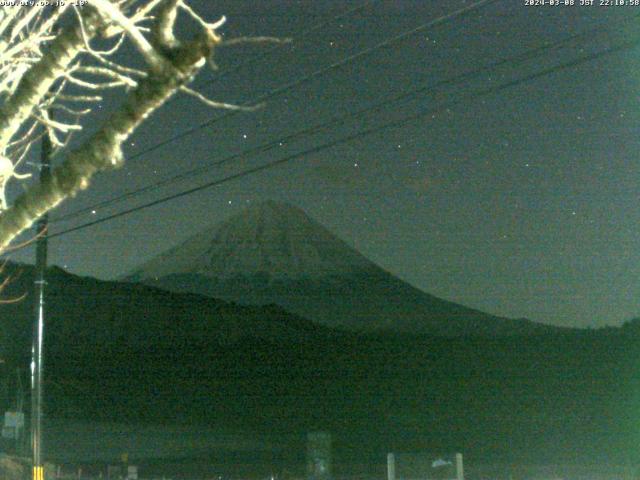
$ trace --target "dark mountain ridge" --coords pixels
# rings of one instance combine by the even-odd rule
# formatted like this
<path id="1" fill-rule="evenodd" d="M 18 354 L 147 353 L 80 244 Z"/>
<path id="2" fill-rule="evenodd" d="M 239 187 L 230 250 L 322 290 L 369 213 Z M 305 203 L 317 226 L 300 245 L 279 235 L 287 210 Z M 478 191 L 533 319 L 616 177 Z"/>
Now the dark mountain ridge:
<path id="1" fill-rule="evenodd" d="M 191 293 L 174 293 L 143 285 L 98 280 L 90 277 L 79 277 L 68 273 L 58 267 L 50 267 L 47 272 L 48 337 L 55 351 L 58 342 L 68 348 L 67 340 L 73 338 L 78 349 L 85 343 L 103 348 L 122 342 L 143 350 L 148 346 L 162 340 L 168 333 L 170 342 L 175 340 L 206 343 L 231 343 L 248 334 L 260 338 L 296 341 L 307 335 L 320 335 L 333 332 L 304 319 L 292 315 L 275 305 L 257 307 L 243 306 Z M 15 358 L 15 353 L 29 343 L 33 300 L 31 294 L 23 301 L 3 305 L 0 315 L 3 321 L 1 346 L 5 349 L 0 356 Z M 14 277 L 2 294 L 4 299 L 12 299 L 31 292 L 34 267 L 26 265 L 9 265 L 8 274 Z"/>

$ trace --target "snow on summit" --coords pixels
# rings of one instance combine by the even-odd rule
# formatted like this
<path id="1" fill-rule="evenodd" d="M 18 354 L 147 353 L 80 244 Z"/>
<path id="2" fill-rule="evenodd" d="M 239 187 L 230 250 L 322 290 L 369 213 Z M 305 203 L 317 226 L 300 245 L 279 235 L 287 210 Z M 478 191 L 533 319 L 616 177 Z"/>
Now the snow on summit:
<path id="1" fill-rule="evenodd" d="M 143 265 L 131 275 L 139 279 L 162 277 L 173 274 L 200 274 L 208 277 L 227 278 L 265 274 L 272 278 L 302 278 L 344 274 L 370 268 L 372 263 L 298 208 L 284 203 L 269 201 L 248 208 L 223 222 L 208 228 Z"/>
<path id="2" fill-rule="evenodd" d="M 546 331 L 547 327 L 528 321 L 497 317 L 433 296 L 414 287 L 374 264 L 297 208 L 290 205 L 270 201 L 253 206 L 219 224 L 205 230 L 143 265 L 126 279 L 175 292 L 189 292 L 247 305 L 261 306 L 274 304 L 301 317 L 325 326 L 358 331 L 390 331 L 417 334 L 430 334 L 451 336 L 464 335 L 528 334 Z"/>

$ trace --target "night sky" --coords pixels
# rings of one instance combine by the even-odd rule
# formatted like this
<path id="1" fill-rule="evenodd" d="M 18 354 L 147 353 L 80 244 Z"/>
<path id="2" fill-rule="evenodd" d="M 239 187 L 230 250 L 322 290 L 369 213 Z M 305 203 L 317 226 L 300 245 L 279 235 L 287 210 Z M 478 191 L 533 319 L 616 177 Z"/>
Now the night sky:
<path id="1" fill-rule="evenodd" d="M 334 117 L 357 110 L 418 87 L 435 83 L 580 32 L 588 34 L 520 65 L 508 64 L 472 79 L 415 96 L 253 157 L 210 168 L 205 174 L 51 226 L 53 233 L 378 125 L 433 108 L 435 113 L 250 176 L 50 240 L 50 261 L 78 274 L 113 279 L 198 231 L 254 203 L 273 198 L 297 205 L 382 267 L 431 294 L 495 314 L 568 326 L 595 327 L 618 324 L 640 314 L 640 210 L 638 203 L 640 101 L 640 48 L 632 47 L 481 97 L 468 95 L 639 38 L 637 24 L 640 7 L 618 6 L 526 6 L 524 0 L 502 0 L 380 49 L 268 100 L 263 110 L 230 116 L 143 156 L 131 159 L 122 170 L 100 174 L 89 190 L 52 213 L 54 219 L 190 168 L 213 162 Z M 200 91 L 217 100 L 243 103 L 444 14 L 472 4 L 471 0 L 377 1 L 304 37 L 301 33 L 362 3 L 318 0 L 295 1 L 203 0 L 189 2 L 210 20 L 226 14 L 225 37 L 268 35 L 293 38 L 293 43 L 274 49 L 269 45 L 220 48 L 215 56 L 219 71 L 203 73 L 196 81 Z M 150 119 L 133 137 L 125 152 L 130 156 L 223 113 L 181 95 Z M 119 97 L 107 97 L 92 125 L 116 105 Z M 32 251 L 14 254 L 15 260 L 32 261 Z M 223 73 L 241 62 L 247 64 L 230 73 Z"/>

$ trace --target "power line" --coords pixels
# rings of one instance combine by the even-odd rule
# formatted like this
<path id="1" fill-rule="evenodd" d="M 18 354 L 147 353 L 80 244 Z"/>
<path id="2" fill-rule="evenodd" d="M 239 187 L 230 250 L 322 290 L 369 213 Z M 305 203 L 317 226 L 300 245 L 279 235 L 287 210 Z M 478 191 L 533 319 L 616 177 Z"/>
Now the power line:
<path id="1" fill-rule="evenodd" d="M 441 111 L 450 107 L 511 88 L 563 70 L 573 68 L 581 64 L 589 62 L 610 54 L 632 48 L 638 45 L 640 41 L 627 42 L 589 55 L 584 56 L 502 84 L 497 86 L 479 90 L 462 98 L 444 104 L 436 108 L 423 110 L 415 114 L 352 134 L 341 138 L 285 157 L 269 163 L 247 169 L 207 183 L 114 214 L 49 235 L 49 239 L 57 237 L 102 223 L 179 198 L 253 174 L 273 168 L 292 161 L 301 157 L 323 151 L 381 131 L 402 126 L 418 119 Z"/>
<path id="2" fill-rule="evenodd" d="M 327 73 L 368 55 L 380 49 L 401 41 L 418 33 L 428 28 L 436 26 L 455 18 L 462 17 L 482 7 L 502 0 L 480 0 L 471 5 L 442 16 L 385 40 L 373 46 L 360 51 L 293 81 L 276 88 L 250 101 L 244 102 L 242 106 L 249 106 L 259 104 L 265 101 L 322 76 Z M 219 116 L 213 117 L 201 123 L 129 156 L 129 160 L 139 158 L 164 146 L 191 135 L 197 131 L 214 124 L 221 120 L 229 118 L 241 113 L 241 110 L 231 110 Z"/>
<path id="3" fill-rule="evenodd" d="M 247 59 L 237 64 L 227 68 L 220 72 L 214 77 L 206 81 L 195 83 L 200 83 L 199 87 L 214 83 L 225 77 L 229 74 L 234 72 L 257 61 L 262 61 L 268 55 L 282 48 L 286 44 L 282 43 L 278 43 L 266 49 L 262 50 L 260 54 L 254 55 Z M 303 38 L 334 23 L 343 18 L 363 10 L 378 0 L 366 0 L 363 4 L 348 9 L 328 19 L 314 25 L 303 31 L 298 34 L 298 38 Z"/>
<path id="4" fill-rule="evenodd" d="M 225 69 L 213 78 L 201 83 L 198 87 L 202 87 L 216 82 L 236 71 L 257 61 L 262 61 L 268 55 L 278 50 L 286 44 L 283 43 L 277 43 L 259 54 L 253 56 L 246 60 Z M 303 38 L 334 23 L 343 18 L 352 15 L 365 9 L 378 0 L 368 0 L 360 5 L 352 7 L 328 19 L 318 23 L 299 33 L 297 37 Z M 129 157 L 130 161 L 154 150 L 155 145 L 151 149 L 139 152 Z M 58 222 L 68 217 L 66 216 L 53 221 L 53 223 Z M 174 139 L 168 139 L 170 143 Z M 72 217 L 77 215 L 71 214 Z M 176 100 L 178 97 L 174 97 Z"/>
<path id="5" fill-rule="evenodd" d="M 468 80 L 505 65 L 516 66 L 537 57 L 551 49 L 561 47 L 570 42 L 590 36 L 597 32 L 602 30 L 602 24 L 586 31 L 552 42 L 545 42 L 540 46 L 512 56 L 493 62 L 481 67 L 432 84 L 427 84 L 400 94 L 359 110 L 335 117 L 285 136 L 244 151 L 172 176 L 118 196 L 100 202 L 60 217 L 53 222 L 56 223 L 66 221 L 92 211 L 110 206 L 178 181 L 205 173 L 212 167 L 217 167 L 234 160 L 241 158 L 245 159 L 251 156 L 267 152 L 284 144 L 305 136 L 311 135 L 328 127 L 343 123 L 347 120 L 360 117 L 371 112 L 379 110 L 386 106 L 427 91 L 448 85 L 453 85 Z M 635 21 L 640 15 L 638 15 L 628 21 Z"/>
<path id="6" fill-rule="evenodd" d="M 275 89 L 255 99 L 250 103 L 258 103 L 320 76 L 334 69 L 344 65 L 356 59 L 370 54 L 375 51 L 409 37 L 427 28 L 435 26 L 457 17 L 463 16 L 477 9 L 500 0 L 483 0 L 434 19 L 417 27 L 394 36 L 375 45 L 315 71 L 310 74 Z M 231 111 L 226 114 L 213 118 L 147 148 L 129 157 L 129 161 L 133 160 L 156 150 L 168 144 L 192 134 L 214 123 L 240 113 L 237 111 Z M 71 213 L 56 219 L 55 223 L 70 219 L 96 208 L 104 207 L 105 203 L 104 202 L 99 206 L 89 207 L 80 211 Z M 160 185 L 145 187 L 135 194 L 166 184 L 163 180 Z M 252 150 L 253 153 L 261 153 L 266 145 Z M 275 145 L 269 144 L 268 149 L 274 148 L 282 140 L 278 140 Z M 224 162 L 239 158 L 235 155 L 226 159 Z M 106 201 L 107 206 L 112 201 Z M 302 135 L 300 133 L 293 136 Z M 310 127 L 314 129 L 318 127 Z"/>

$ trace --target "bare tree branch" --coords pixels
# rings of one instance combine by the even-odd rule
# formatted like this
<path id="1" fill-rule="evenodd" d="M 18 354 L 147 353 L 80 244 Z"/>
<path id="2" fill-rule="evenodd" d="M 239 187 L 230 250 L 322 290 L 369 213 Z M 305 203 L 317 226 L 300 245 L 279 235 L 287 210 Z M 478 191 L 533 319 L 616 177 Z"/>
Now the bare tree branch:
<path id="1" fill-rule="evenodd" d="M 293 42 L 291 38 L 282 38 L 267 36 L 257 36 L 253 37 L 240 37 L 224 40 L 220 45 L 221 47 L 234 46 L 250 43 L 275 43 L 280 44 L 289 43 Z"/>
<path id="2" fill-rule="evenodd" d="M 225 23 L 226 17 L 212 23 L 204 19 L 183 0 L 92 0 L 85 8 L 55 8 L 47 7 L 32 9 L 10 8 L 0 11 L 0 254 L 9 250 L 10 242 L 45 213 L 87 187 L 96 173 L 120 166 L 123 162 L 123 145 L 139 125 L 176 93 L 182 91 L 211 107 L 253 111 L 261 106 L 240 106 L 212 100 L 187 85 L 212 57 L 213 47 L 250 42 L 288 42 L 270 37 L 240 38 L 224 42 L 216 30 Z M 9 205 L 5 196 L 7 182 L 13 179 L 24 179 L 31 175 L 17 173 L 16 168 L 27 156 L 30 148 L 41 135 L 48 135 L 62 161 L 47 177 L 30 183 L 24 192 Z M 93 109 L 102 107 L 103 97 L 97 93 L 106 88 L 123 88 L 124 100 L 90 137 L 70 152 L 69 141 L 73 132 L 79 131 Z M 175 30 L 179 12 L 183 12 L 200 26 L 200 34 L 193 41 L 183 41 L 176 37 Z M 125 42 L 133 46 L 147 65 L 143 70 L 133 61 L 127 66 L 125 57 L 115 55 Z M 55 110 L 58 114 L 54 120 L 49 114 Z M 99 45 L 107 40 L 111 46 Z"/>
<path id="3" fill-rule="evenodd" d="M 45 96 L 54 83 L 66 70 L 81 51 L 84 44 L 80 26 L 66 28 L 51 44 L 49 51 L 40 59 L 38 63 L 28 70 L 21 79 L 15 92 L 0 108 L 0 154 L 4 152 L 13 135 L 18 131 L 22 124 L 31 114 L 33 110 Z M 98 18 L 90 15 L 85 26 L 86 35 L 91 36 L 95 34 L 98 26 Z"/>
<path id="4" fill-rule="evenodd" d="M 80 191 L 87 188 L 92 177 L 99 171 L 119 166 L 123 160 L 121 147 L 134 130 L 138 126 L 202 68 L 213 47 L 210 35 L 183 45 L 172 57 L 171 67 L 151 74 L 140 81 L 138 87 L 131 91 L 121 108 L 112 115 L 98 132 L 82 146 L 70 153 L 62 164 L 53 171 L 49 179 L 33 185 L 23 194 L 17 198 L 12 206 L 0 215 L 0 250 L 6 247 L 13 238 L 29 227 L 43 214 L 56 206 L 66 198 L 76 195 Z"/>
<path id="5" fill-rule="evenodd" d="M 92 0 L 92 4 L 99 12 L 107 17 L 124 30 L 150 67 L 157 70 L 163 68 L 164 64 L 164 59 L 156 51 L 150 43 L 146 39 L 134 22 L 123 14 L 118 7 L 108 0 Z"/>
<path id="6" fill-rule="evenodd" d="M 224 109 L 250 112 L 255 111 L 263 107 L 265 104 L 260 104 L 253 106 L 244 106 L 220 102 L 209 99 L 197 91 L 185 86 L 183 86 L 179 89 L 183 92 L 197 99 L 202 102 L 206 105 L 215 108 L 220 108 Z"/>

